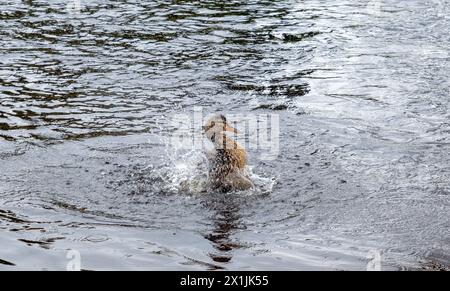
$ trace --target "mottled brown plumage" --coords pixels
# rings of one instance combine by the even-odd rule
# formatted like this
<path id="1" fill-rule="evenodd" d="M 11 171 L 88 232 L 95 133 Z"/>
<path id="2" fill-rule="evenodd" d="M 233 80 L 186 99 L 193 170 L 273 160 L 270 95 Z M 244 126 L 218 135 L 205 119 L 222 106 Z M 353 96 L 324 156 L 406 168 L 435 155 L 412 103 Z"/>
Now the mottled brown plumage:
<path id="1" fill-rule="evenodd" d="M 225 192 L 239 190 L 246 190 L 252 188 L 253 184 L 249 177 L 247 169 L 247 154 L 245 150 L 241 145 L 231 138 L 227 136 L 226 132 L 231 132 L 238 133 L 238 131 L 227 123 L 225 116 L 221 115 L 214 115 L 205 124 L 204 129 L 207 137 L 214 144 L 215 150 L 210 156 L 210 180 L 212 188 Z"/>

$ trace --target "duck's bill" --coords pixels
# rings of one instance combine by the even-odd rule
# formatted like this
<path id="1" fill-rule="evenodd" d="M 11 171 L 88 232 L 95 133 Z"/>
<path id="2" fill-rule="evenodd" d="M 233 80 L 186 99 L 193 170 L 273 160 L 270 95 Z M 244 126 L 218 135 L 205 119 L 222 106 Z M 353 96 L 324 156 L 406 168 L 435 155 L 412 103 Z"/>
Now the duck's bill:
<path id="1" fill-rule="evenodd" d="M 226 125 L 225 130 L 225 131 L 232 132 L 238 134 L 240 134 L 240 130 L 239 132 L 236 128 L 231 127 L 230 125 Z"/>

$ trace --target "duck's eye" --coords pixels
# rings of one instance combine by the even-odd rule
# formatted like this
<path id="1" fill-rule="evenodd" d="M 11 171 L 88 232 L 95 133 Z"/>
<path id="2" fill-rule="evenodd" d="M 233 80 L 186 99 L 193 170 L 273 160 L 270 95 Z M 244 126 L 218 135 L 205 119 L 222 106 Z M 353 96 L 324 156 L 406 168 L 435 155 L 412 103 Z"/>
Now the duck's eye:
<path id="1" fill-rule="evenodd" d="M 215 126 L 215 122 L 213 120 L 211 123 L 211 127 L 214 127 Z"/>

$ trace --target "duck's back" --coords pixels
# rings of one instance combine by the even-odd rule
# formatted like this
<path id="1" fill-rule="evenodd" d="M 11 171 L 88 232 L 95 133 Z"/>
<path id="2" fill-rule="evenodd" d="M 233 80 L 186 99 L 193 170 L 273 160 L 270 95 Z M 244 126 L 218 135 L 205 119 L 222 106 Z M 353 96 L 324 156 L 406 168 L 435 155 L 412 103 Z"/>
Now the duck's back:
<path id="1" fill-rule="evenodd" d="M 248 176 L 246 172 L 247 159 L 247 155 L 244 149 L 240 146 L 233 149 L 216 149 L 216 151 L 211 162 L 210 173 L 210 179 L 213 188 L 226 192 L 234 190 L 246 190 L 253 187 L 253 184 Z"/>

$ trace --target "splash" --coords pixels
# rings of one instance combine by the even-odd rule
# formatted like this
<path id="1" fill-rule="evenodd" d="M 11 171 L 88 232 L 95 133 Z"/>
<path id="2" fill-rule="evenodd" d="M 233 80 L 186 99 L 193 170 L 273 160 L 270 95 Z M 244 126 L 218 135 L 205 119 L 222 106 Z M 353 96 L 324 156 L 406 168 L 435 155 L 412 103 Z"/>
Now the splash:
<path id="1" fill-rule="evenodd" d="M 208 161 L 205 154 L 196 150 L 192 150 L 182 155 L 170 164 L 166 170 L 170 173 L 169 175 L 168 186 L 173 192 L 191 195 L 207 194 L 209 177 L 208 172 Z"/>
<path id="2" fill-rule="evenodd" d="M 208 148 L 203 150 L 192 148 L 188 150 L 182 148 L 169 142 L 169 139 L 164 139 L 165 149 L 164 159 L 165 161 L 163 165 L 159 167 L 151 167 L 150 177 L 153 182 L 153 189 L 163 193 L 188 195 L 192 196 L 203 195 L 213 192 L 210 187 L 209 172 L 209 161 L 208 156 L 210 152 Z M 271 193 L 275 182 L 275 178 L 270 178 L 254 173 L 253 167 L 249 167 L 248 170 L 250 176 L 255 185 L 253 188 L 245 191 L 239 191 L 239 194 L 247 196 L 252 195 L 266 195 Z"/>
<path id="3" fill-rule="evenodd" d="M 249 167 L 250 176 L 255 186 L 255 187 L 249 190 L 246 194 L 249 195 L 268 195 L 272 193 L 274 185 L 276 184 L 276 178 L 274 177 L 266 177 L 262 175 L 257 174 L 253 172 L 253 167 Z"/>

